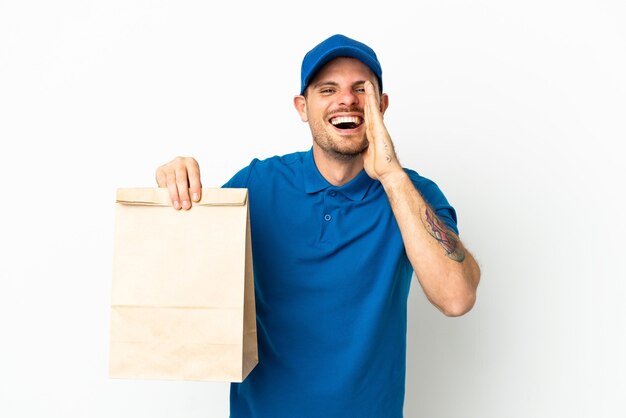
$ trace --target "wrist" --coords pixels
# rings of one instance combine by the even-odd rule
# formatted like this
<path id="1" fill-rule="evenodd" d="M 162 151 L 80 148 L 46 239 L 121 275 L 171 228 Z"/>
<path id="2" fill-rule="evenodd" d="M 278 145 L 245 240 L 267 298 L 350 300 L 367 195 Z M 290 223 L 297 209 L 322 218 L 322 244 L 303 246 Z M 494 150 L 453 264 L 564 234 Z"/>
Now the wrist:
<path id="1" fill-rule="evenodd" d="M 380 175 L 378 179 L 381 183 L 385 189 L 397 187 L 401 185 L 410 180 L 408 176 L 402 167 L 397 168 L 399 169 L 395 169 L 383 175 Z"/>

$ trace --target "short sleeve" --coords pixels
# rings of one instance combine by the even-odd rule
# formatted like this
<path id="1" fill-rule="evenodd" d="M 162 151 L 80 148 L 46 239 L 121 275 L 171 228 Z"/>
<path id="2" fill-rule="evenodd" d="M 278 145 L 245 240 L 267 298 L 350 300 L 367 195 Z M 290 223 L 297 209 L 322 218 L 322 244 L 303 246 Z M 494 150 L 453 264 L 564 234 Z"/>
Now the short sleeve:
<path id="1" fill-rule="evenodd" d="M 437 215 L 455 234 L 459 234 L 457 223 L 457 217 L 455 209 L 450 204 L 445 196 L 436 183 L 431 180 L 421 176 L 416 172 L 409 169 L 405 169 L 410 179 L 426 201 L 433 209 Z"/>

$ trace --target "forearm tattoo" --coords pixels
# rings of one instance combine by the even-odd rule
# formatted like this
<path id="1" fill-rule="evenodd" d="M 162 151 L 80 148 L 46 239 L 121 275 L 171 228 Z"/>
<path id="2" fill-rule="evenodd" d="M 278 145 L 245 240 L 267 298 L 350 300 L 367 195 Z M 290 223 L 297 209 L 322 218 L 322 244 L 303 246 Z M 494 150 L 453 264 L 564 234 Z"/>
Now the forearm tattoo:
<path id="1" fill-rule="evenodd" d="M 424 224 L 430 235 L 434 237 L 444 249 L 447 256 L 451 259 L 460 262 L 464 261 L 465 253 L 458 239 L 455 234 L 448 230 L 445 226 L 433 212 L 430 208 L 426 208 L 425 213 L 425 219 Z"/>

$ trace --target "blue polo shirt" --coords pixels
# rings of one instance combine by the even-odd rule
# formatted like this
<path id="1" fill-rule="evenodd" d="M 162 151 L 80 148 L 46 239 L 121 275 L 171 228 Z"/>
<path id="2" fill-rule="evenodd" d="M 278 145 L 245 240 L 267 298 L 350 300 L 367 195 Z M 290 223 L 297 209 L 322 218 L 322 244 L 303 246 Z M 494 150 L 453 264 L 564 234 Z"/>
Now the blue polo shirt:
<path id="1" fill-rule="evenodd" d="M 327 182 L 317 170 L 311 150 L 252 162 L 238 173 L 223 187 L 248 188 L 257 316 L 259 363 L 242 383 L 231 385 L 231 418 L 399 418 L 403 416 L 408 294 L 413 271 L 406 254 L 398 227 L 383 187 L 363 171 L 347 184 L 337 187 Z M 416 187 L 448 226 L 456 232 L 456 214 L 436 184 L 411 170 L 406 170 Z"/>

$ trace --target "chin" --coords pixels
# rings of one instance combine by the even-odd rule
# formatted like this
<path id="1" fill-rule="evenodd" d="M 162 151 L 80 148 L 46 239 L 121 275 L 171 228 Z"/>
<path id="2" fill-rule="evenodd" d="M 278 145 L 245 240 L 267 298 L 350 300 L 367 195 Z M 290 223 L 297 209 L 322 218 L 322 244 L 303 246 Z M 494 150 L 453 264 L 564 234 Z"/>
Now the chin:
<path id="1" fill-rule="evenodd" d="M 351 160 L 361 156 L 361 153 L 367 148 L 368 144 L 366 141 L 355 147 L 333 147 L 329 150 L 335 157 L 344 161 Z"/>
<path id="2" fill-rule="evenodd" d="M 322 135 L 314 136 L 314 142 L 327 154 L 341 160 L 350 160 L 357 157 L 368 147 L 369 143 L 364 134 L 358 135 L 338 135 L 334 133 L 327 132 Z"/>

